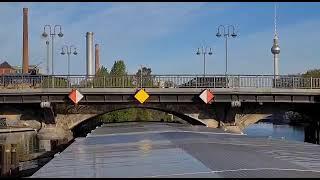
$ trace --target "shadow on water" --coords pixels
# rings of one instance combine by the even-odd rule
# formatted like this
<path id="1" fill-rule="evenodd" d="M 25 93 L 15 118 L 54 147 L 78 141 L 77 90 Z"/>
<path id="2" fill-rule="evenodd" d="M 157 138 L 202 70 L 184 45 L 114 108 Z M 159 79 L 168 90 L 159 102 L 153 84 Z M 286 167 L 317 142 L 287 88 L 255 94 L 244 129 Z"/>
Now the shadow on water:
<path id="1" fill-rule="evenodd" d="M 66 144 L 58 145 L 58 141 L 49 141 L 51 149 L 49 151 L 46 147 L 48 142 L 44 142 L 38 139 L 36 131 L 28 131 L 26 132 L 0 133 L 0 158 L 1 162 L 0 167 L 1 171 L 1 177 L 25 177 L 30 176 L 53 158 L 56 153 L 63 151 L 66 147 L 73 142 L 70 142 Z"/>

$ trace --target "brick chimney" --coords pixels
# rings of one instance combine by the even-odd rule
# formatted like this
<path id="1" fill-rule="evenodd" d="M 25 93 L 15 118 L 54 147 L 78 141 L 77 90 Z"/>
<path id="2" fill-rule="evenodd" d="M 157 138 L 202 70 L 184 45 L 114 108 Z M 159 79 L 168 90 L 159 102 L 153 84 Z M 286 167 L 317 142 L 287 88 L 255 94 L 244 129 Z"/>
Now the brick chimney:
<path id="1" fill-rule="evenodd" d="M 29 56 L 28 39 L 28 8 L 23 8 L 23 51 L 22 68 L 23 68 L 22 71 L 24 73 L 28 73 L 29 67 Z"/>
<path id="2" fill-rule="evenodd" d="M 97 73 L 100 68 L 100 62 L 99 49 L 99 45 L 97 44 L 95 44 L 95 73 Z"/>

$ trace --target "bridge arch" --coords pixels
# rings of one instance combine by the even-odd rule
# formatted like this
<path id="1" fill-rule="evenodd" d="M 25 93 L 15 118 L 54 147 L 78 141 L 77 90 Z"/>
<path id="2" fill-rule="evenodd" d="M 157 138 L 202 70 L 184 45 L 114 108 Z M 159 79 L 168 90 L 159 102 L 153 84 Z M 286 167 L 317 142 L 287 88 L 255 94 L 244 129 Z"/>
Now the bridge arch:
<path id="1" fill-rule="evenodd" d="M 122 110 L 134 108 L 141 109 L 149 109 L 164 112 L 169 113 L 180 118 L 182 122 L 187 123 L 193 125 L 199 125 L 206 126 L 206 124 L 200 120 L 198 119 L 193 118 L 187 115 L 173 110 L 168 110 L 170 109 L 156 107 L 148 106 L 142 106 L 144 107 L 138 106 L 134 106 L 134 105 L 132 106 L 122 107 L 114 108 L 110 110 L 101 112 L 96 114 L 93 114 L 86 117 L 88 118 L 82 118 L 77 121 L 76 121 L 69 125 L 69 129 L 71 130 L 75 128 L 79 125 L 86 121 L 90 120 L 101 115 L 113 112 Z"/>

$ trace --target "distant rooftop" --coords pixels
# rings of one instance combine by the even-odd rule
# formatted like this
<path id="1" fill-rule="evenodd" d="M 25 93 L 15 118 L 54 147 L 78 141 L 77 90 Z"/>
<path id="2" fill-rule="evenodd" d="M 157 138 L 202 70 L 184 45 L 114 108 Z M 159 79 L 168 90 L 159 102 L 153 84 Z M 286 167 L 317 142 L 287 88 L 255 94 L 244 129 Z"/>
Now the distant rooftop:
<path id="1" fill-rule="evenodd" d="M 12 66 L 6 61 L 4 61 L 1 65 L 0 63 L 0 68 L 12 68 Z"/>

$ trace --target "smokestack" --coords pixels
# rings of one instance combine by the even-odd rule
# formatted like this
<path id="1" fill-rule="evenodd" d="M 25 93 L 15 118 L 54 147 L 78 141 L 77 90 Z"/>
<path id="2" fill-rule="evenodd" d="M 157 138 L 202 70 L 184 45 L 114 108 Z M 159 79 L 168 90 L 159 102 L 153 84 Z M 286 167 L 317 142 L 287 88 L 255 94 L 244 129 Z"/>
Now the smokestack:
<path id="1" fill-rule="evenodd" d="M 86 68 L 87 72 L 87 76 L 93 76 L 94 74 L 94 68 L 93 51 L 93 32 L 87 32 L 86 37 L 86 50 L 87 66 Z"/>
<path id="2" fill-rule="evenodd" d="M 96 75 L 97 73 L 100 68 L 100 62 L 99 49 L 99 45 L 97 44 L 95 44 L 95 71 Z"/>
<path id="3" fill-rule="evenodd" d="M 22 71 L 24 73 L 28 73 L 29 65 L 29 56 L 28 39 L 28 8 L 23 8 L 23 51 L 22 68 L 23 68 Z"/>

